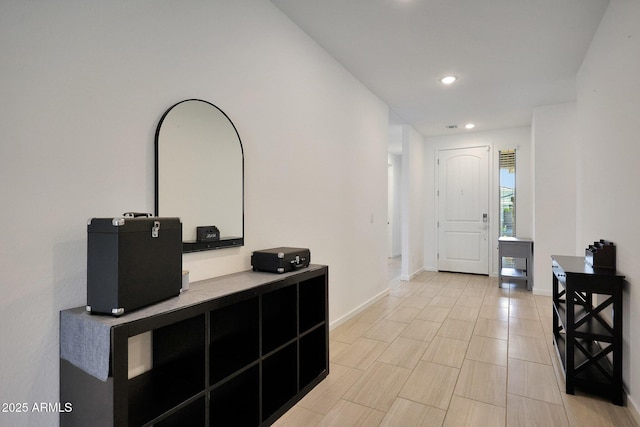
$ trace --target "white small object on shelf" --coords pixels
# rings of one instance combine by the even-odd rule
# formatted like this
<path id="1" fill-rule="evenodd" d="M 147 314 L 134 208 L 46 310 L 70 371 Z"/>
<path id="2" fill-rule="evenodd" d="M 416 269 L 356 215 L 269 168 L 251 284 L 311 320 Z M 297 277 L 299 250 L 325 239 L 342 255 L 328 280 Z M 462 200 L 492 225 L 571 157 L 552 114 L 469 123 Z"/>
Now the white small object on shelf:
<path id="1" fill-rule="evenodd" d="M 187 291 L 189 288 L 189 270 L 182 270 L 182 283 L 181 292 Z"/>

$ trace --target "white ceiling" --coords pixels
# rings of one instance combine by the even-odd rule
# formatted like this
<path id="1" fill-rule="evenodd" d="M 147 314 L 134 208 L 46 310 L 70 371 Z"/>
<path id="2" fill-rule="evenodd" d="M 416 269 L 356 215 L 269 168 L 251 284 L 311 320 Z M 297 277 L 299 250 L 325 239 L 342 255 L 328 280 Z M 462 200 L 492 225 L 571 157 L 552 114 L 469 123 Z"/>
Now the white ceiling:
<path id="1" fill-rule="evenodd" d="M 574 101 L 576 75 L 609 0 L 270 0 L 367 87 L 390 106 L 392 124 L 410 124 L 424 136 L 444 135 L 464 131 L 463 124 L 470 122 L 477 124 L 474 131 L 530 125 L 534 106 Z M 446 87 L 439 82 L 439 77 L 452 73 L 460 78 L 454 85 Z M 448 130 L 446 125 L 460 125 L 458 130 Z"/>

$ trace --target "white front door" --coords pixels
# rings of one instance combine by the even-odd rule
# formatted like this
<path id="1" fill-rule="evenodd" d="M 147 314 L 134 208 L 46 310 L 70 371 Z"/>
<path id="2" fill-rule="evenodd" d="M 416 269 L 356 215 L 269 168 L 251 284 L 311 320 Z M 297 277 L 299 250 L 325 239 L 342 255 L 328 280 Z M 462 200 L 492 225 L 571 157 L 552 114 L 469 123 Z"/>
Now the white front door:
<path id="1" fill-rule="evenodd" d="M 488 214 L 489 199 L 488 194 L 489 146 L 471 148 L 440 150 L 438 156 L 438 270 L 482 274 L 488 274 L 488 227 L 489 223 Z"/>

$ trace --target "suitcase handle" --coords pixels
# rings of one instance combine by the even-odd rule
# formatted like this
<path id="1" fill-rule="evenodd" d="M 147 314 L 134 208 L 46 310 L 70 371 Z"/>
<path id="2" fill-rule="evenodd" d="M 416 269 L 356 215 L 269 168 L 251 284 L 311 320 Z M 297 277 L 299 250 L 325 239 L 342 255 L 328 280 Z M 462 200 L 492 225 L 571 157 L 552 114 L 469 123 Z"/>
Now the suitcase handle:
<path id="1" fill-rule="evenodd" d="M 126 212 L 122 215 L 126 218 L 132 218 L 145 217 L 149 218 L 153 216 L 151 213 L 131 212 Z"/>

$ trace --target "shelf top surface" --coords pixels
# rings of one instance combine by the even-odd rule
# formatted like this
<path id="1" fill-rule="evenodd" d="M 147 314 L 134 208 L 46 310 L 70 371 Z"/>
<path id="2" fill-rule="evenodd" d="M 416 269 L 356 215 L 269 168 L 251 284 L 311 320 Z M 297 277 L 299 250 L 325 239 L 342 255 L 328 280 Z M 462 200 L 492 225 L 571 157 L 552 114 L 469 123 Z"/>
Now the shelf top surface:
<path id="1" fill-rule="evenodd" d="M 176 296 L 149 306 L 125 314 L 119 317 L 97 314 L 89 314 L 84 306 L 61 311 L 74 314 L 86 316 L 96 322 L 111 326 L 115 326 L 132 322 L 152 316 L 161 314 L 196 305 L 201 303 L 220 298 L 283 280 L 290 277 L 307 272 L 317 271 L 327 268 L 323 265 L 312 264 L 308 267 L 300 270 L 279 274 L 263 272 L 256 272 L 249 270 L 190 283 L 188 290 Z"/>
<path id="2" fill-rule="evenodd" d="M 534 241 L 530 238 L 526 238 L 510 237 L 501 237 L 497 240 L 499 240 L 499 242 L 516 242 L 531 243 Z"/>
<path id="3" fill-rule="evenodd" d="M 623 278 L 625 276 L 619 275 L 615 269 L 594 268 L 586 263 L 584 257 L 574 256 L 570 256 L 552 255 L 551 257 L 553 261 L 559 265 L 565 273 L 572 274 L 591 275 L 606 276 L 619 277 Z"/>

